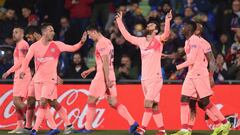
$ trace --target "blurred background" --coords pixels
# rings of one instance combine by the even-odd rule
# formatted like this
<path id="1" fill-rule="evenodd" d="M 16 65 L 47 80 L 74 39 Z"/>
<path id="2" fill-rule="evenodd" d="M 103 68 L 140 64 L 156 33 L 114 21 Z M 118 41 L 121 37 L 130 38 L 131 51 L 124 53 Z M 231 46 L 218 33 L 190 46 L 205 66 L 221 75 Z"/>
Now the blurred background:
<path id="1" fill-rule="evenodd" d="M 13 58 L 12 56 L 15 44 L 12 38 L 12 30 L 15 24 L 20 24 L 26 28 L 29 26 L 39 26 L 45 22 L 49 22 L 53 24 L 56 33 L 55 40 L 59 40 L 69 44 L 74 44 L 79 41 L 87 25 L 93 22 L 98 24 L 101 28 L 105 36 L 111 40 L 114 46 L 115 52 L 115 61 L 114 61 L 116 77 L 118 82 L 139 82 L 141 75 L 141 57 L 139 48 L 132 45 L 123 38 L 114 21 L 114 17 L 117 11 L 123 11 L 123 21 L 129 32 L 136 36 L 144 36 L 146 23 L 150 20 L 154 20 L 158 21 L 161 27 L 161 34 L 164 27 L 164 19 L 167 12 L 172 8 L 174 12 L 174 17 L 171 23 L 171 38 L 165 43 L 163 53 L 166 54 L 162 59 L 162 71 L 164 80 L 169 83 L 180 82 L 186 77 L 187 69 L 175 71 L 174 66 L 185 61 L 184 45 L 185 39 L 181 32 L 184 22 L 188 20 L 193 20 L 202 23 L 204 27 L 203 36 L 206 40 L 210 42 L 216 59 L 217 66 L 217 70 L 214 74 L 215 83 L 240 83 L 240 0 L 0 0 L 0 76 L 10 68 L 13 64 Z M 59 59 L 58 70 L 59 76 L 65 80 L 86 81 L 94 77 L 92 73 L 86 80 L 81 78 L 81 72 L 95 65 L 94 56 L 94 46 L 93 41 L 88 40 L 82 48 L 75 53 L 62 53 Z M 8 77 L 11 80 L 13 76 Z"/>

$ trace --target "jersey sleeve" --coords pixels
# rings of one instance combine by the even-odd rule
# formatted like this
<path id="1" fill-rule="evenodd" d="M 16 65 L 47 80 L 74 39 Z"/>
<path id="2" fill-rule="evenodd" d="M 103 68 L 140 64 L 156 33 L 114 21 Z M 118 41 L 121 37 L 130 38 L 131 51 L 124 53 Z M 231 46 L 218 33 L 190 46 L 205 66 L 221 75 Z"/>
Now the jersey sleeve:
<path id="1" fill-rule="evenodd" d="M 205 54 L 213 51 L 212 50 L 212 49 L 210 44 L 206 41 L 205 42 L 203 48 Z"/>
<path id="2" fill-rule="evenodd" d="M 134 45 L 139 46 L 141 45 L 141 38 L 139 37 L 134 36 L 129 33 L 126 29 L 121 19 L 117 18 L 116 21 L 119 29 L 124 38 L 129 42 Z"/>
<path id="3" fill-rule="evenodd" d="M 21 70 L 21 72 L 25 72 L 28 67 L 29 64 L 31 59 L 33 58 L 34 54 L 34 46 L 32 45 L 29 49 L 25 58 L 22 63 Z"/>
<path id="4" fill-rule="evenodd" d="M 74 45 L 68 45 L 60 41 L 56 41 L 55 43 L 56 43 L 61 52 L 74 52 L 81 48 L 82 44 L 80 43 L 78 43 Z"/>
<path id="5" fill-rule="evenodd" d="M 98 48 L 96 48 L 100 55 L 101 56 L 105 55 L 109 55 L 110 53 L 110 47 L 108 42 L 101 42 L 99 43 L 100 45 L 96 47 Z"/>
<path id="6" fill-rule="evenodd" d="M 9 72 L 9 74 L 14 72 L 19 69 L 20 69 L 20 68 L 25 57 L 28 51 L 29 47 L 28 43 L 23 42 L 23 43 L 18 44 L 18 46 L 16 48 L 19 53 L 18 54 L 18 62 L 13 65 L 7 72 L 8 74 Z"/>
<path id="7" fill-rule="evenodd" d="M 177 70 L 179 70 L 183 68 L 187 67 L 194 64 L 195 61 L 200 47 L 196 42 L 192 42 L 194 43 L 190 43 L 190 52 L 187 57 L 187 59 L 184 63 L 177 65 Z"/>
<path id="8" fill-rule="evenodd" d="M 169 39 L 170 33 L 170 21 L 171 20 L 167 19 L 165 21 L 164 31 L 162 35 L 160 36 L 160 40 L 163 41 L 167 41 L 168 37 Z"/>

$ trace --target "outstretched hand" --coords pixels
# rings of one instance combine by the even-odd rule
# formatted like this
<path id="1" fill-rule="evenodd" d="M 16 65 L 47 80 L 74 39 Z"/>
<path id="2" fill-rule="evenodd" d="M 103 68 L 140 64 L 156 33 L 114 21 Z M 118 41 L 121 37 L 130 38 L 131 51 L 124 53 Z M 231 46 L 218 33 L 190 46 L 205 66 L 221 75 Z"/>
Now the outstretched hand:
<path id="1" fill-rule="evenodd" d="M 173 16 L 172 18 L 172 10 L 170 10 L 167 14 L 165 18 L 165 19 L 172 20 Z"/>
<path id="2" fill-rule="evenodd" d="M 120 13 L 119 11 L 115 17 L 115 19 L 121 19 L 122 21 L 122 12 L 120 10 Z"/>
<path id="3" fill-rule="evenodd" d="M 83 43 L 85 43 L 87 39 L 88 34 L 87 33 L 86 31 L 85 31 L 82 36 L 81 41 Z"/>

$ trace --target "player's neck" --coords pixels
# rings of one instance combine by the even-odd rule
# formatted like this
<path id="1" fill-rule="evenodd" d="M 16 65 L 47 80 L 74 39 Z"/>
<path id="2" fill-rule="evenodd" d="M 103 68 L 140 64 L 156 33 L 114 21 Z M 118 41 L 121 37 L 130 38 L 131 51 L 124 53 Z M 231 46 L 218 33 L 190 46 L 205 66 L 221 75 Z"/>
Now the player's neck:
<path id="1" fill-rule="evenodd" d="M 38 42 L 42 37 L 41 36 L 37 36 L 36 39 Z"/>
<path id="2" fill-rule="evenodd" d="M 146 35 L 147 40 L 150 41 L 155 35 L 156 37 L 156 33 L 154 33 Z"/>
<path id="3" fill-rule="evenodd" d="M 190 32 L 187 36 L 186 34 L 186 38 L 187 40 L 193 35 L 195 35 L 191 33 Z"/>
<path id="4" fill-rule="evenodd" d="M 98 33 L 97 37 L 97 41 L 98 41 L 104 36 L 100 33 Z"/>
<path id="5" fill-rule="evenodd" d="M 23 38 L 17 41 L 16 40 L 16 44 L 17 44 L 23 40 Z"/>
<path id="6" fill-rule="evenodd" d="M 42 36 L 41 40 L 44 46 L 47 46 L 48 45 L 50 41 L 43 37 Z"/>

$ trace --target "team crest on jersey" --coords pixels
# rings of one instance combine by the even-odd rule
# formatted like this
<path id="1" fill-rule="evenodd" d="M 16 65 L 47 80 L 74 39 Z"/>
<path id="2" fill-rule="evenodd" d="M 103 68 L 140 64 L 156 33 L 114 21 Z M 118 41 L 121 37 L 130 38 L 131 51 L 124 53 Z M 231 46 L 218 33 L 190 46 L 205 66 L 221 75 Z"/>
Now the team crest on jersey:
<path id="1" fill-rule="evenodd" d="M 55 48 L 51 48 L 51 52 L 54 53 L 55 52 Z"/>

